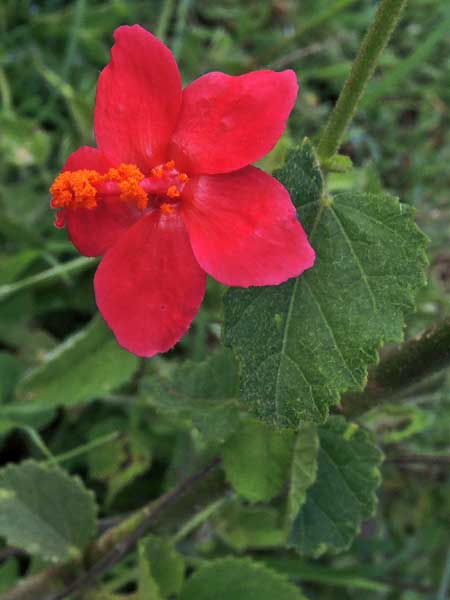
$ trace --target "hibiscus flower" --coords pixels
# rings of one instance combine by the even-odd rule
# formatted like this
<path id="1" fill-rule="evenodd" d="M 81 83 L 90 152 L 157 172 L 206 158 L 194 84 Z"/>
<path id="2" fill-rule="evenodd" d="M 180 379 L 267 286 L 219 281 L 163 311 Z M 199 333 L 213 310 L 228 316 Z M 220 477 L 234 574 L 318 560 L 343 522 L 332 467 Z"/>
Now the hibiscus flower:
<path id="1" fill-rule="evenodd" d="M 292 70 L 280 72 L 261 70 L 238 76 L 231 76 L 218 72 L 207 73 L 182 89 L 180 74 L 172 54 L 164 44 L 139 25 L 118 27 L 110 61 L 99 77 L 95 106 L 94 125 L 97 148 L 84 146 L 71 154 L 51 188 L 51 206 L 58 210 L 55 225 L 66 226 L 71 240 L 82 255 L 103 257 L 95 275 L 94 286 L 97 306 L 120 344 L 132 353 L 146 357 L 169 350 L 188 329 L 203 300 L 207 274 L 225 285 L 247 287 L 279 284 L 311 267 L 315 256 L 299 221 L 287 190 L 276 180 L 251 164 L 269 152 L 282 134 L 298 93 L 297 78 Z"/>

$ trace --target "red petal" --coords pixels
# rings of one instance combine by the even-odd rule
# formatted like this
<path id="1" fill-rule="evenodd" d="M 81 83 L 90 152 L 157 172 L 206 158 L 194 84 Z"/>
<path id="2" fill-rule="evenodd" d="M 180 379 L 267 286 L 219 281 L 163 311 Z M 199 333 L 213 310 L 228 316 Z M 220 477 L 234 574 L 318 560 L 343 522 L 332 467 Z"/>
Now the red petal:
<path id="1" fill-rule="evenodd" d="M 185 227 L 177 214 L 164 215 L 159 211 L 153 211 L 133 226 L 107 253 L 101 262 L 95 276 L 94 284 L 98 308 L 121 345 L 134 354 L 149 357 L 157 353 L 169 350 L 187 330 L 203 299 L 206 277 L 193 255 Z"/>
<path id="2" fill-rule="evenodd" d="M 146 175 L 150 168 L 165 161 L 167 145 L 176 123 L 181 103 L 181 80 L 177 65 L 169 49 L 153 35 L 138 25 L 120 27 L 114 32 L 115 43 L 111 51 L 111 61 L 102 72 L 99 78 L 97 90 L 94 123 L 97 144 L 113 162 L 118 164 L 122 162 L 136 164 Z"/>
<path id="3" fill-rule="evenodd" d="M 80 209 L 76 210 L 64 209 L 64 215 L 70 239 L 80 253 L 86 256 L 101 256 L 142 214 L 133 206 L 120 202 L 113 198 L 100 198 L 98 207 L 91 210 Z M 102 173 L 106 172 L 112 165 L 102 152 L 94 148 L 86 146 L 80 148 L 70 155 L 64 166 L 62 171 L 84 169 L 92 169 Z"/>
<path id="4" fill-rule="evenodd" d="M 62 171 L 75 171 L 81 169 L 90 169 L 95 170 L 102 174 L 106 172 L 112 165 L 112 164 L 106 156 L 96 148 L 88 146 L 83 146 L 71 154 L 66 161 L 63 167 Z"/>
<path id="5" fill-rule="evenodd" d="M 194 254 L 200 265 L 209 274 L 223 284 L 243 287 L 278 284 L 301 273 L 313 265 L 315 254 L 308 241 L 305 233 L 297 218 L 295 209 L 285 188 L 275 179 L 255 167 L 248 167 L 230 174 L 197 177 L 190 181 L 183 194 L 182 217 L 188 230 Z"/>
<path id="6" fill-rule="evenodd" d="M 296 75 L 290 70 L 279 72 L 263 70 L 236 77 L 217 72 L 208 73 L 187 86 L 183 93 L 183 102 L 177 128 L 174 133 L 169 154 L 190 173 L 207 174 L 224 173 L 239 169 L 261 158 L 272 149 L 283 132 L 289 115 L 295 103 L 298 90 Z"/>

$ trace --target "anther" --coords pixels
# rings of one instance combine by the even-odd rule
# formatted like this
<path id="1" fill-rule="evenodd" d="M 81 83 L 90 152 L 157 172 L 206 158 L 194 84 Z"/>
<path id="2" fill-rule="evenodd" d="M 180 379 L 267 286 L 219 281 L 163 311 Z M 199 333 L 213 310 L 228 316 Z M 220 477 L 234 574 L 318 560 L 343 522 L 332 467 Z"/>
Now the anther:
<path id="1" fill-rule="evenodd" d="M 176 185 L 173 185 L 169 187 L 166 193 L 167 196 L 171 198 L 175 198 L 180 196 L 180 192 L 177 187 Z"/>
<path id="2" fill-rule="evenodd" d="M 162 178 L 164 174 L 164 171 L 162 166 L 160 166 L 152 168 L 151 173 L 152 176 L 158 178 Z"/>
<path id="3" fill-rule="evenodd" d="M 163 214 L 168 215 L 173 213 L 174 211 L 174 206 L 168 203 L 163 203 L 160 205 L 160 209 Z"/>

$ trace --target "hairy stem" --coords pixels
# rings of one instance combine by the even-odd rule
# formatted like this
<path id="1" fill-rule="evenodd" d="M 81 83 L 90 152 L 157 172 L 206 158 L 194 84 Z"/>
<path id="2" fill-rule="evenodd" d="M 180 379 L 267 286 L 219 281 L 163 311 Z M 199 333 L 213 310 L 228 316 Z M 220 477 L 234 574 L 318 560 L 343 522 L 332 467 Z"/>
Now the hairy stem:
<path id="1" fill-rule="evenodd" d="M 428 330 L 421 336 L 407 342 L 397 350 L 389 354 L 375 367 L 371 371 L 366 389 L 361 393 L 346 394 L 342 399 L 343 412 L 352 417 L 357 416 L 384 402 L 390 401 L 396 393 L 437 372 L 442 370 L 450 365 L 450 318 L 447 319 Z"/>
<path id="2" fill-rule="evenodd" d="M 325 161 L 333 156 L 338 150 L 343 136 L 355 112 L 366 86 L 374 71 L 383 50 L 388 42 L 406 4 L 408 0 L 381 0 L 374 19 L 367 32 L 359 49 L 351 70 L 328 122 L 320 138 L 317 151 L 320 160 Z"/>

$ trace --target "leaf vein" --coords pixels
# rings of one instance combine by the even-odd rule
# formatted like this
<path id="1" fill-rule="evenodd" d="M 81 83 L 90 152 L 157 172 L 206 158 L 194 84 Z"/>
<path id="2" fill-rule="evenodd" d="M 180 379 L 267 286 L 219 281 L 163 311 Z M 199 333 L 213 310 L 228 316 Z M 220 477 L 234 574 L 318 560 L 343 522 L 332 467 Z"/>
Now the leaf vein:
<path id="1" fill-rule="evenodd" d="M 330 206 L 330 210 L 334 217 L 340 229 L 359 270 L 372 303 L 372 307 L 376 312 L 378 308 L 374 293 L 372 289 L 368 278 L 365 272 L 361 262 L 354 248 L 351 240 L 339 217 L 334 209 Z"/>

